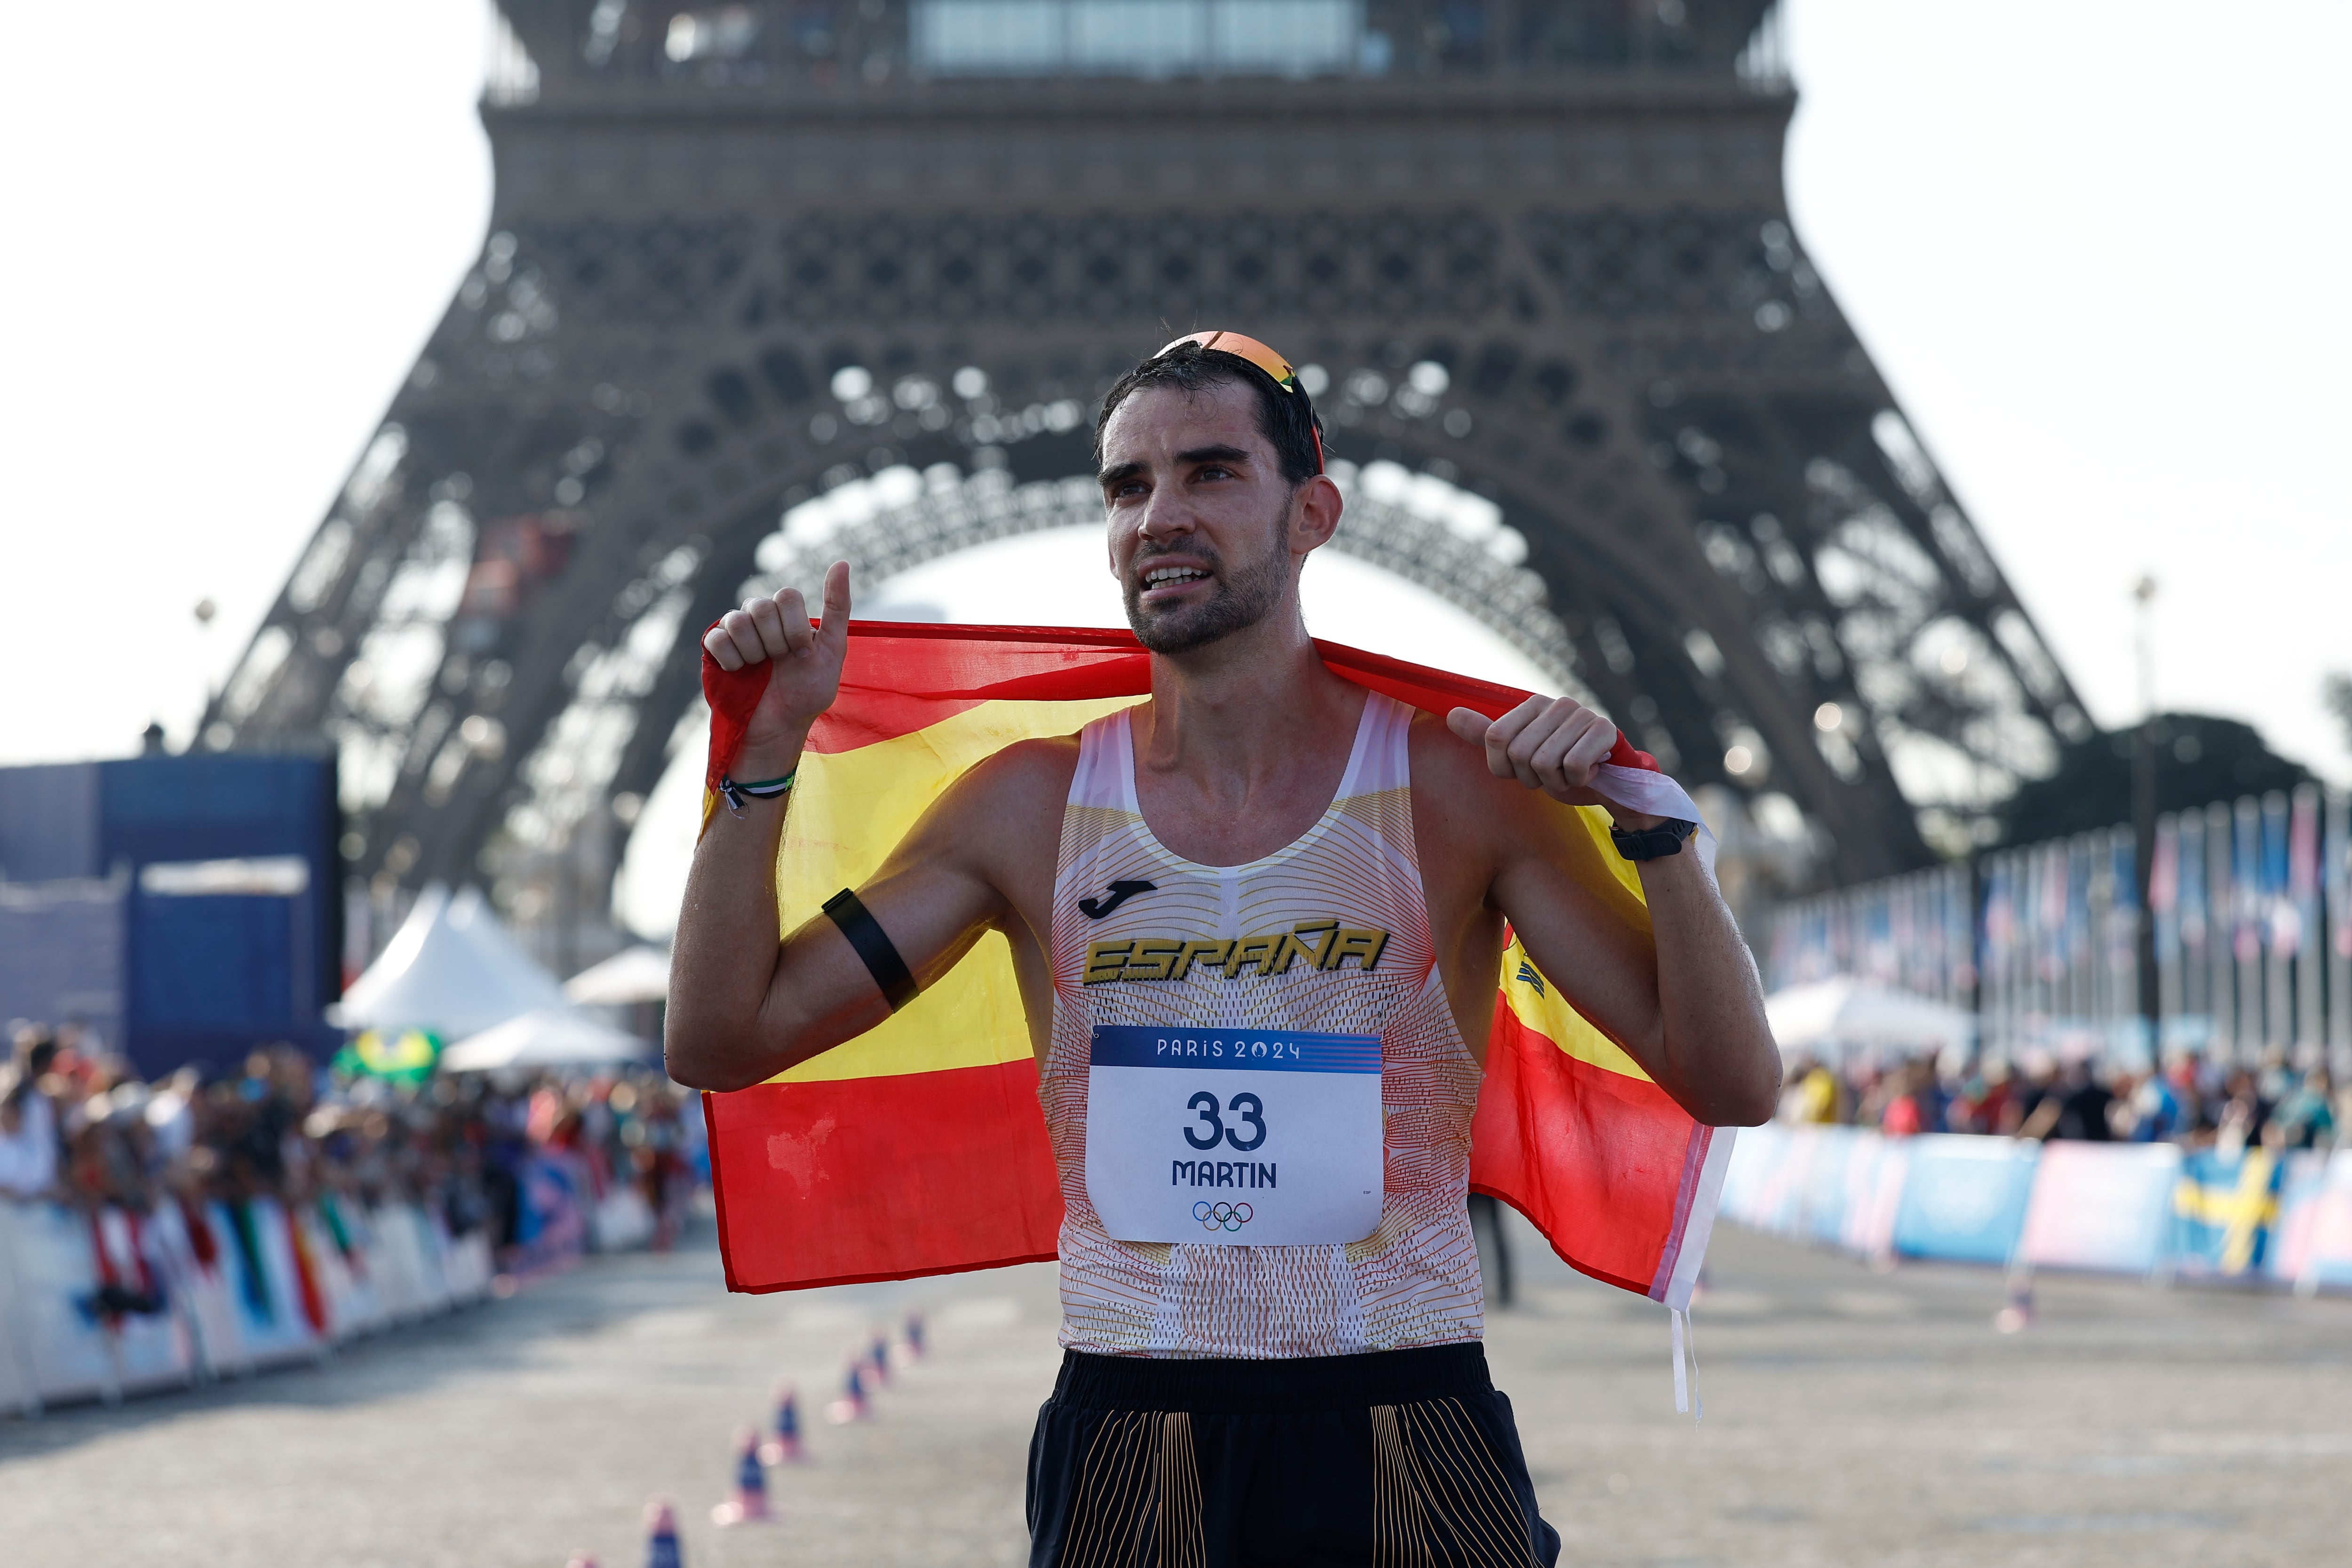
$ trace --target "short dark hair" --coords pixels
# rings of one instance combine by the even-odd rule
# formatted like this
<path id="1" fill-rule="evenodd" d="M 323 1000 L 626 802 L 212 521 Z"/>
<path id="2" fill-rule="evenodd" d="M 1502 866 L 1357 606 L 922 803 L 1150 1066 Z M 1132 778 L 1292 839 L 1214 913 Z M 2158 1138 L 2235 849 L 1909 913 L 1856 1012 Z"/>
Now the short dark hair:
<path id="1" fill-rule="evenodd" d="M 1321 472 L 1320 422 L 1304 388 L 1286 390 L 1262 369 L 1239 356 L 1184 341 L 1164 353 L 1143 361 L 1119 379 L 1107 394 L 1094 429 L 1094 458 L 1098 470 L 1103 463 L 1102 435 L 1112 415 L 1131 394 L 1150 387 L 1171 387 L 1193 395 L 1215 385 L 1237 383 L 1249 386 L 1256 395 L 1259 428 L 1276 452 L 1280 474 L 1293 489 Z"/>

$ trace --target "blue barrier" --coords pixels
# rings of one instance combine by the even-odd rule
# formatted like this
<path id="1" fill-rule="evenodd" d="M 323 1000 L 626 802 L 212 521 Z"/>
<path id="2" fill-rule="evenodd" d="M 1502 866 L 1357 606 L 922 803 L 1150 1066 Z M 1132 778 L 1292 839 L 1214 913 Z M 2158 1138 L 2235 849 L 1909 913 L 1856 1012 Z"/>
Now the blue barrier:
<path id="1" fill-rule="evenodd" d="M 1839 1243 L 1846 1251 L 1874 1258 L 1892 1255 L 1895 1225 L 1909 1170 L 1908 1141 L 1885 1138 L 1874 1132 L 1858 1131 L 1845 1173 L 1847 1198 Z"/>
<path id="2" fill-rule="evenodd" d="M 1893 1243 L 1895 1252 L 1911 1257 L 2000 1264 L 2011 1260 L 2022 1228 L 2040 1146 L 2019 1140 L 1937 1133 L 1910 1140 L 1909 1170 L 1894 1226 Z"/>
<path id="3" fill-rule="evenodd" d="M 1721 1216 L 1735 1224 L 1867 1257 L 1886 1255 L 2125 1274 L 2252 1280 L 2315 1290 L 2352 1289 L 2352 1148 L 2334 1153 L 2188 1151 L 2168 1144 L 2049 1142 L 1958 1135 L 1888 1138 L 1868 1129 L 1776 1124 L 1743 1131 L 1722 1188 Z"/>
<path id="4" fill-rule="evenodd" d="M 1810 1239 L 1827 1245 L 1839 1244 L 1850 1199 L 1847 1176 L 1856 1152 L 1858 1135 L 1851 1127 L 1824 1127 L 1813 1141 L 1814 1153 L 1805 1173 L 1799 1200 L 1801 1231 Z"/>
<path id="5" fill-rule="evenodd" d="M 1770 1123 L 1742 1131 L 1737 1139 L 1719 1194 L 1718 1212 L 1725 1218 L 1755 1229 L 1769 1229 L 1762 1217 L 1760 1198 L 1766 1181 L 1783 1158 L 1794 1134 L 1783 1124 Z"/>

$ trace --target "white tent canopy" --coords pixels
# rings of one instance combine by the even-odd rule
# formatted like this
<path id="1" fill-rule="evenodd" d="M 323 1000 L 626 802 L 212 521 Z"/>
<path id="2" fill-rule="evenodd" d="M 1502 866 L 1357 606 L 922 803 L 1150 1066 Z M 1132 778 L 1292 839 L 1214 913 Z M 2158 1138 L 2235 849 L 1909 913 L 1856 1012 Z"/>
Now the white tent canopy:
<path id="1" fill-rule="evenodd" d="M 647 1060 L 656 1053 L 654 1046 L 575 1009 L 562 1007 L 533 1010 L 464 1039 L 443 1053 L 440 1064 L 445 1070 L 461 1072 L 506 1068 L 595 1065 Z"/>
<path id="2" fill-rule="evenodd" d="M 1937 1001 L 1845 976 L 1786 988 L 1767 998 L 1767 1018 L 1782 1052 L 1832 1055 L 1856 1048 L 1917 1054 L 1966 1047 L 1972 1033 L 1972 1020 L 1966 1012 Z"/>
<path id="3" fill-rule="evenodd" d="M 447 1040 L 463 1038 L 533 1009 L 562 1007 L 564 998 L 554 978 L 530 959 L 500 924 L 480 890 L 468 887 L 453 895 L 440 883 L 426 888 L 383 954 L 348 989 L 333 1017 L 346 1028 L 420 1028 Z"/>
<path id="4" fill-rule="evenodd" d="M 573 976 L 562 985 L 563 995 L 571 1002 L 583 1005 L 624 1005 L 663 1001 L 667 998 L 670 966 L 668 954 L 657 948 L 643 943 L 625 950 Z"/>

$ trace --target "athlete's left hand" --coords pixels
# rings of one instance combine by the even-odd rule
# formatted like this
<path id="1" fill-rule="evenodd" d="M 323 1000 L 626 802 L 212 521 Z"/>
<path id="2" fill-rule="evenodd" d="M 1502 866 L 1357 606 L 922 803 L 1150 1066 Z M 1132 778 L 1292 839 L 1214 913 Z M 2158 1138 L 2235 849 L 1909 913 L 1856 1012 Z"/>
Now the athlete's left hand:
<path id="1" fill-rule="evenodd" d="M 1567 805 L 1611 805 L 1589 786 L 1595 769 L 1609 757 L 1618 737 L 1618 728 L 1607 719 L 1569 698 L 1530 697 L 1500 718 L 1491 721 L 1473 709 L 1458 706 L 1448 714 L 1448 727 L 1459 739 L 1483 747 L 1490 771 L 1498 778 L 1512 779 Z"/>

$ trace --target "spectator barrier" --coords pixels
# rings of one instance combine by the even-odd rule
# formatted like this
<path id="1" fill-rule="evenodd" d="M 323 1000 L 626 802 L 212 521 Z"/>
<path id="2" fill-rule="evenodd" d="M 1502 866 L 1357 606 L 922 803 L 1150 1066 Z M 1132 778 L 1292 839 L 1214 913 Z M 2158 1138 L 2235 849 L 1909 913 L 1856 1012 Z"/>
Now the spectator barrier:
<path id="1" fill-rule="evenodd" d="M 55 1204 L 0 1202 L 0 1407 L 33 1414 L 48 1404 L 141 1394 L 314 1359 L 338 1342 L 482 1300 L 489 1294 L 493 1273 L 488 1237 L 480 1229 L 453 1237 L 438 1215 L 406 1202 L 368 1207 L 331 1195 L 290 1209 L 272 1199 L 163 1205 L 143 1216 L 110 1207 L 88 1213 Z"/>
<path id="2" fill-rule="evenodd" d="M 2182 1162 L 2179 1147 L 2167 1143 L 2123 1144 L 2063 1142 L 2043 1144 L 2035 1167 L 2021 1245 L 2021 1259 L 2032 1266 L 2153 1276 L 2164 1268 Z"/>
<path id="3" fill-rule="evenodd" d="M 1891 1241 L 1897 1255 L 1996 1264 L 2009 1262 L 2020 1238 L 2035 1175 L 2039 1145 L 2014 1139 L 1935 1133 L 1908 1140 L 1907 1171 L 1895 1212 Z"/>
<path id="4" fill-rule="evenodd" d="M 2275 1274 L 2294 1282 L 2298 1290 L 2308 1294 L 2320 1289 L 2352 1289 L 2352 1159 L 2339 1157 L 2324 1160 L 2298 1154 L 2289 1158 L 2275 1231 Z"/>
<path id="5" fill-rule="evenodd" d="M 1862 1128 L 1775 1124 L 1741 1132 L 1722 1190 L 1721 1215 L 1747 1227 L 1871 1258 L 1902 1257 L 2115 1274 L 2261 1282 L 2299 1290 L 2352 1289 L 2352 1152 L 2182 1151 L 2178 1145 L 2053 1142 L 1965 1135 L 1890 1138 Z"/>
<path id="6" fill-rule="evenodd" d="M 678 1233 L 692 1172 L 702 1166 L 701 1120 L 683 1092 L 649 1069 L 587 1076 L 456 1074 L 405 1087 L 332 1077 L 287 1043 L 254 1047 L 238 1071 L 207 1079 L 192 1067 L 149 1085 L 89 1035 L 19 1021 L 0 1063 L 0 1413 L 92 1397 L 106 1399 L 314 1358 L 351 1337 L 448 1310 L 491 1293 L 493 1276 L 529 1276 L 587 1252 L 668 1245 Z"/>
<path id="7" fill-rule="evenodd" d="M 291 1207 L 269 1197 L 192 1204 L 166 1200 L 149 1213 L 0 1200 L 0 1410 L 34 1414 L 47 1404 L 121 1397 L 309 1361 L 353 1338 L 441 1314 L 488 1297 L 495 1273 L 555 1266 L 586 1250 L 616 1251 L 644 1247 L 656 1237 L 656 1215 L 636 1183 L 615 1183 L 598 1197 L 583 1160 L 541 1154 L 520 1172 L 521 1212 L 515 1246 L 495 1264 L 487 1229 L 454 1235 L 437 1209 L 399 1200 L 370 1205 L 331 1192 Z"/>

